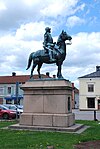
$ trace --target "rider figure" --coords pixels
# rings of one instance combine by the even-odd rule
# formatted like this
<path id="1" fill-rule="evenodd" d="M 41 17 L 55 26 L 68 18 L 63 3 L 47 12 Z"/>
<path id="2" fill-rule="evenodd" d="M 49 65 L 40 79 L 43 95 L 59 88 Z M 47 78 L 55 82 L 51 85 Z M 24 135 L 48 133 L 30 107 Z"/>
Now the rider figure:
<path id="1" fill-rule="evenodd" d="M 46 31 L 44 35 L 44 39 L 43 46 L 45 50 L 45 52 L 49 54 L 50 60 L 51 61 L 55 61 L 55 59 L 53 59 L 52 51 L 54 47 L 53 39 L 51 35 L 51 28 L 47 27 L 46 26 L 45 31 Z"/>

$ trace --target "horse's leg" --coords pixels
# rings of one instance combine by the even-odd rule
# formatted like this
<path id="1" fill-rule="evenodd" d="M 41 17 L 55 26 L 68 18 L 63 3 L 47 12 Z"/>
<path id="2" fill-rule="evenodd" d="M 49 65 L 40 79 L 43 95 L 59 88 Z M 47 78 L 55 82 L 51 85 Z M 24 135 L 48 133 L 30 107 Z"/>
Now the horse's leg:
<path id="1" fill-rule="evenodd" d="M 43 63 L 39 63 L 38 66 L 38 68 L 37 69 L 39 78 L 41 78 L 40 69 L 41 68 Z"/>
<path id="2" fill-rule="evenodd" d="M 58 69 L 57 76 L 59 78 L 63 78 L 61 71 L 61 69 L 62 63 L 60 62 L 56 65 L 58 65 Z"/>
<path id="3" fill-rule="evenodd" d="M 33 62 L 33 66 L 32 66 L 30 78 L 34 77 L 33 76 L 33 72 L 35 68 L 37 65 L 38 64 Z"/>

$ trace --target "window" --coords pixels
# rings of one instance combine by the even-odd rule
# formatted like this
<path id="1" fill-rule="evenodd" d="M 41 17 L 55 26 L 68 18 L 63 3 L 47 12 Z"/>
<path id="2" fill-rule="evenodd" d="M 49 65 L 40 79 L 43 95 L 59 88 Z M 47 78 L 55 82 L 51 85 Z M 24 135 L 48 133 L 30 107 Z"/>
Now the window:
<path id="1" fill-rule="evenodd" d="M 95 108 L 95 98 L 87 98 L 87 107 L 90 108 Z"/>
<path id="2" fill-rule="evenodd" d="M 11 94 L 11 87 L 8 87 L 8 94 Z"/>
<path id="3" fill-rule="evenodd" d="M 2 87 L 0 87 L 0 95 L 3 95 L 4 93 L 4 88 Z"/>
<path id="4" fill-rule="evenodd" d="M 88 84 L 88 92 L 94 92 L 94 84 Z"/>

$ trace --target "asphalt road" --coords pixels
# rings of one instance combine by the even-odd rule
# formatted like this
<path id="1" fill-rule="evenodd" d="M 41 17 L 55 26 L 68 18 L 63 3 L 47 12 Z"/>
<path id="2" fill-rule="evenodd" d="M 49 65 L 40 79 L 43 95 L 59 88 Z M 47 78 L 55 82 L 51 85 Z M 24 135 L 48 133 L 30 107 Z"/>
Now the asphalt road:
<path id="1" fill-rule="evenodd" d="M 71 111 L 75 114 L 75 119 L 78 120 L 94 120 L 94 111 L 79 111 L 78 109 L 75 109 Z M 100 111 L 96 111 L 96 119 L 100 121 Z"/>

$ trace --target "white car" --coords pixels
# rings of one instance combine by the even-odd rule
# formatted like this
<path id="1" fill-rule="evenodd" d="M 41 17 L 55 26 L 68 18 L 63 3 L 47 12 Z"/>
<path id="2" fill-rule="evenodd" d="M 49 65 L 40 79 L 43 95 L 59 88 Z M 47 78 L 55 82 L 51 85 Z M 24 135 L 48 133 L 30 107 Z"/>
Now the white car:
<path id="1" fill-rule="evenodd" d="M 17 111 L 16 112 L 18 116 L 19 117 L 23 112 L 23 108 L 20 107 L 20 105 L 7 104 L 3 104 L 3 105 L 13 111 Z"/>

